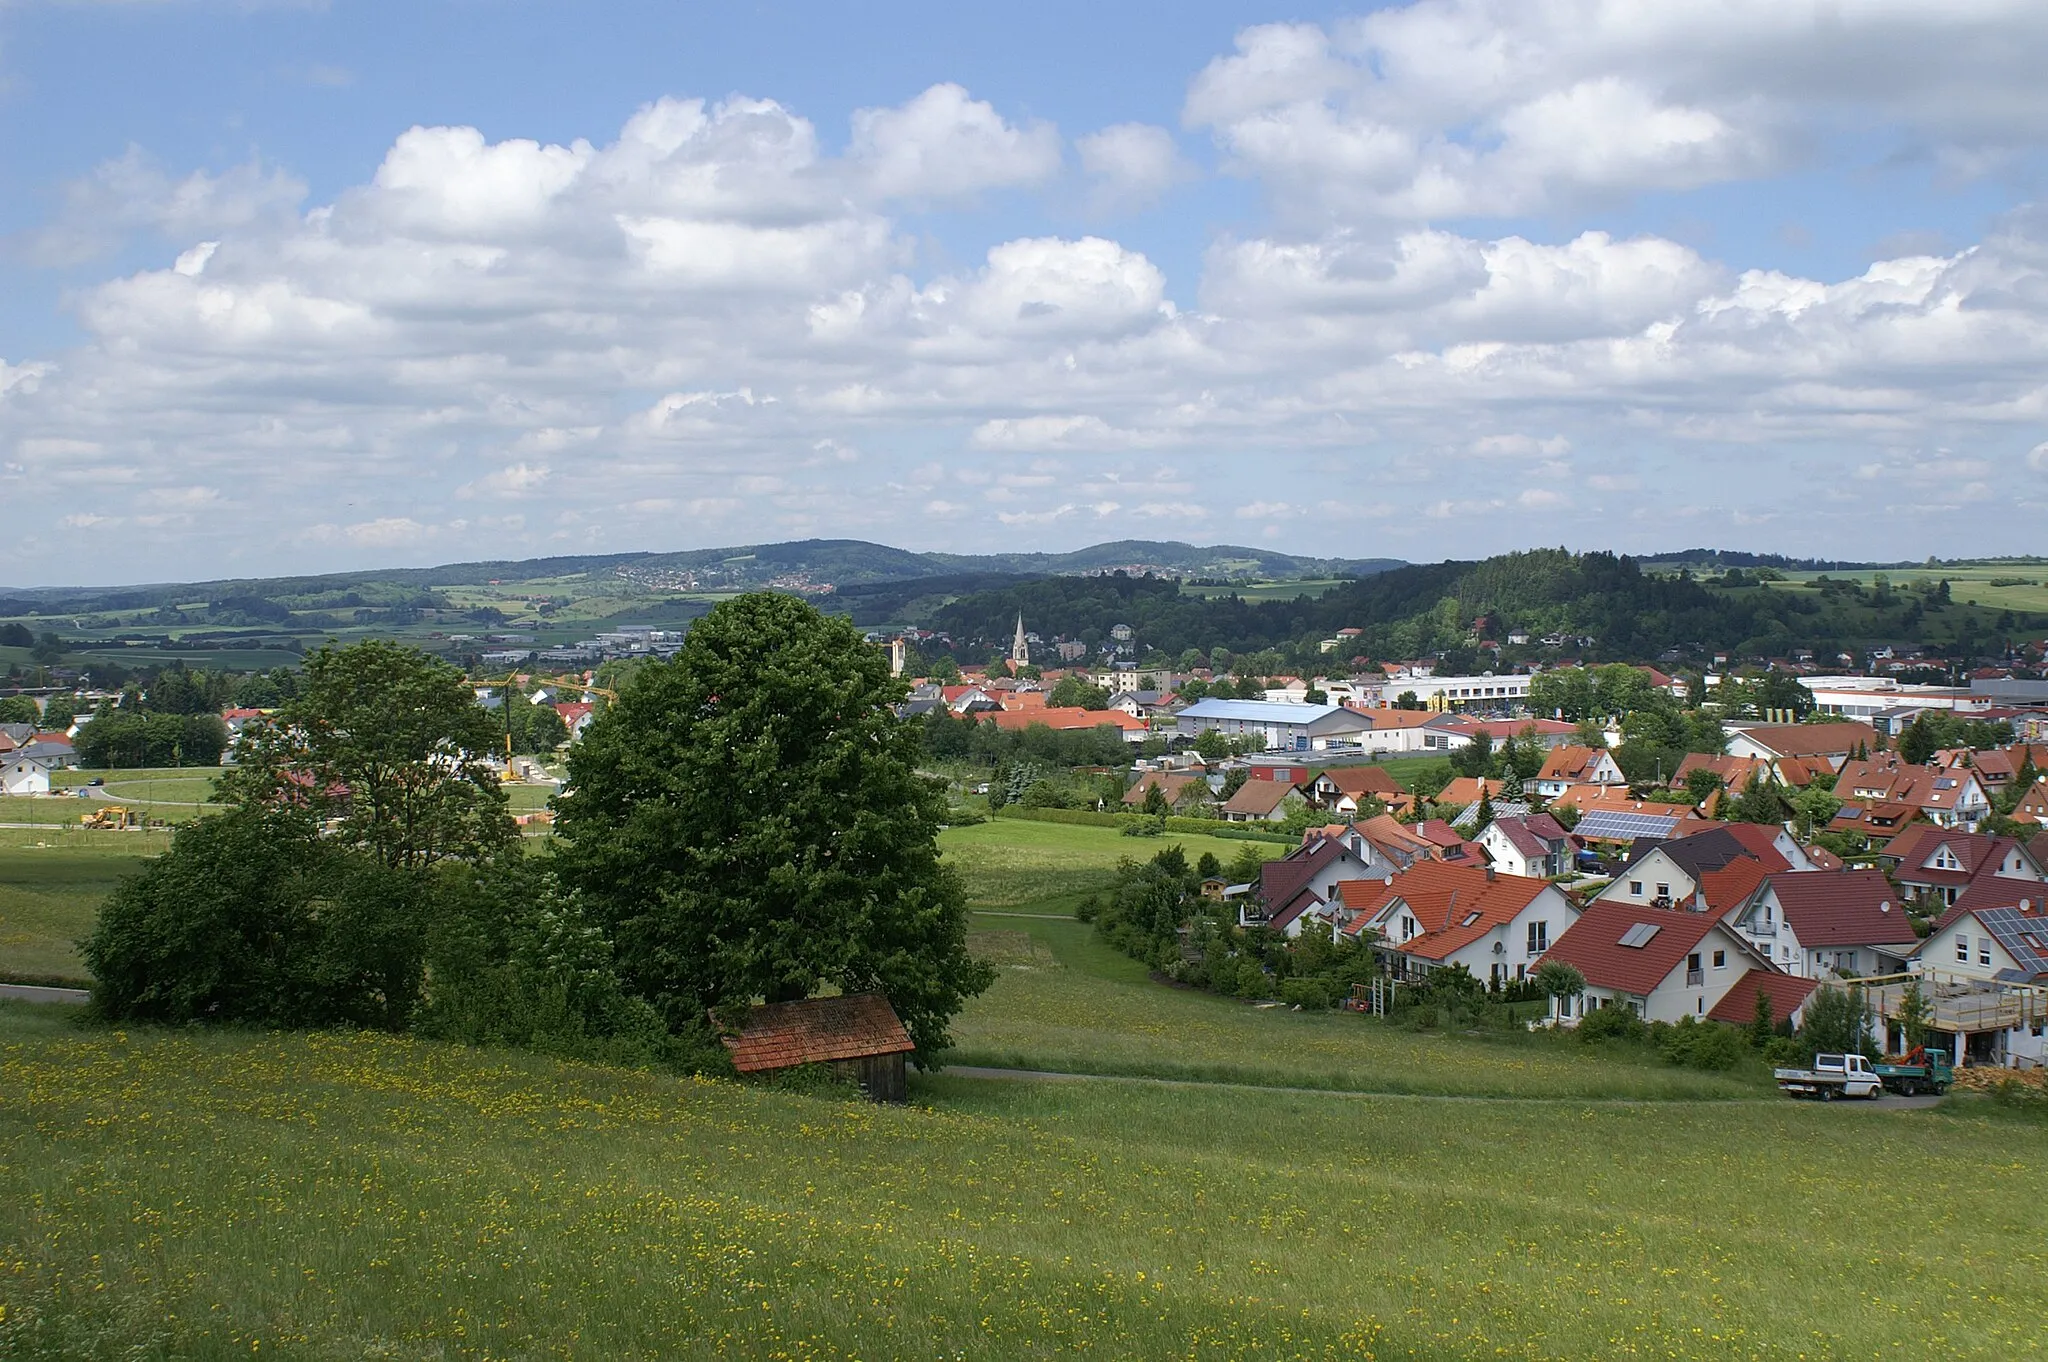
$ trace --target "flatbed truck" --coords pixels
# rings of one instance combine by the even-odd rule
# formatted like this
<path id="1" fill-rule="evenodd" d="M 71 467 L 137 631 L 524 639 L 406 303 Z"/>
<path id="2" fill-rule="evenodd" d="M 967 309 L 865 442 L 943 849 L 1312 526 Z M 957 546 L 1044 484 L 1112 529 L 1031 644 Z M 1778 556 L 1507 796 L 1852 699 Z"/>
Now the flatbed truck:
<path id="1" fill-rule="evenodd" d="M 1859 1054 L 1822 1053 L 1816 1055 L 1811 1068 L 1779 1068 L 1774 1070 L 1774 1078 L 1783 1092 L 1795 1097 L 1809 1097 L 1829 1101 L 1844 1097 L 1875 1099 L 1883 1090 L 1882 1080 L 1867 1058 Z"/>

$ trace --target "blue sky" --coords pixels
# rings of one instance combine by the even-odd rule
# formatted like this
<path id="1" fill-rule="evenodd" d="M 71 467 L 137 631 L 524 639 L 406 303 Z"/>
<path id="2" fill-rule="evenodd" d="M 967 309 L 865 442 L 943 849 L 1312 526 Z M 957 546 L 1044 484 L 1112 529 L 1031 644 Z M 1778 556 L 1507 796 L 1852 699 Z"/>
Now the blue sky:
<path id="1" fill-rule="evenodd" d="M 855 535 L 921 548 L 1053 547 L 1135 535 L 1425 559 L 1548 542 L 1644 551 L 1701 544 L 1881 558 L 2036 551 L 2048 460 L 2048 248 L 2039 218 L 2048 10 L 2007 1 L 1624 5 L 1593 0 L 1424 0 L 1388 7 L 696 5 L 40 3 L 0 4 L 0 495 L 15 531 L 0 547 L 0 583 L 104 582 Z"/>

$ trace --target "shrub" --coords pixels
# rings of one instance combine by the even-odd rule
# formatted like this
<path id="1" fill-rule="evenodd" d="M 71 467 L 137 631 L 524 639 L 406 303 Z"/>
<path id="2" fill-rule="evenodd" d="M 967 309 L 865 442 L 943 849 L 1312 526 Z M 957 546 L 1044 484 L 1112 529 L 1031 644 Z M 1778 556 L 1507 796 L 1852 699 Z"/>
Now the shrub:
<path id="1" fill-rule="evenodd" d="M 1674 1026 L 1662 1028 L 1657 1040 L 1659 1050 L 1669 1062 L 1684 1067 L 1712 1072 L 1727 1071 L 1740 1062 L 1745 1047 L 1736 1031 L 1716 1023 L 1699 1023 L 1687 1016 Z"/>
<path id="2" fill-rule="evenodd" d="M 1288 979 L 1282 983 L 1279 991 L 1281 1001 L 1308 1010 L 1327 1010 L 1334 1005 L 1336 988 L 1334 981 L 1319 977 Z"/>
<path id="3" fill-rule="evenodd" d="M 1638 1041 L 1644 1038 L 1647 1033 L 1646 1025 L 1626 1006 L 1612 1004 L 1589 1011 L 1575 1028 L 1579 1039 L 1588 1042 L 1612 1039 Z"/>
<path id="4" fill-rule="evenodd" d="M 283 836 L 260 811 L 240 810 L 187 825 L 177 832 L 171 850 L 116 887 L 81 950 L 94 979 L 92 1010 L 109 1019 L 173 1023 L 224 1022 L 291 1028 L 349 1025 L 396 1030 L 406 1027 L 420 996 L 426 924 L 436 889 L 431 873 L 386 866 L 372 857 L 327 843 Z"/>
<path id="5" fill-rule="evenodd" d="M 1135 837 L 1157 837 L 1164 834 L 1166 821 L 1164 818 L 1143 815 L 1123 820 L 1121 835 Z"/>

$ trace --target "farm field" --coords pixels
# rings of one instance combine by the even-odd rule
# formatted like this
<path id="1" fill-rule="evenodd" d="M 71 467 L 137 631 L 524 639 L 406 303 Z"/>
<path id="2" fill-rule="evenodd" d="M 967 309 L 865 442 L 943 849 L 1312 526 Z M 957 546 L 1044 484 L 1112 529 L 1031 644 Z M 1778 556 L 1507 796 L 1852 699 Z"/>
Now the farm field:
<path id="1" fill-rule="evenodd" d="M 1878 572 L 1787 573 L 1788 583 L 1772 584 L 1780 589 L 1821 575 L 1871 586 L 1877 575 L 1883 575 L 1896 587 L 1911 582 L 1949 581 L 1953 601 L 1960 605 L 1972 601 L 1985 608 L 2048 613 L 2048 561 L 1989 564 L 1956 564 L 1885 570 Z"/>
<path id="2" fill-rule="evenodd" d="M 1080 1351 L 1120 1357 L 2011 1357 L 2038 1349 L 2048 1300 L 2048 1258 L 2033 1210 L 2048 1191 L 2036 1130 L 1971 1107 L 1906 1112 L 1787 1103 L 1572 1104 L 1358 1097 L 1193 1087 L 918 1077 L 905 1110 L 365 1035 L 292 1036 L 81 1029 L 54 1009 L 0 1006 L 0 1350 L 12 1356 L 1009 1357 Z"/>
<path id="3" fill-rule="evenodd" d="M 145 851 L 161 851 L 167 839 L 162 835 L 115 833 L 66 835 L 59 843 L 48 837 L 37 839 L 27 830 L 0 830 L 0 981 L 88 983 L 73 942 L 90 931 L 99 906 L 119 879 L 142 868 Z M 54 844 L 36 847 L 35 839 Z"/>

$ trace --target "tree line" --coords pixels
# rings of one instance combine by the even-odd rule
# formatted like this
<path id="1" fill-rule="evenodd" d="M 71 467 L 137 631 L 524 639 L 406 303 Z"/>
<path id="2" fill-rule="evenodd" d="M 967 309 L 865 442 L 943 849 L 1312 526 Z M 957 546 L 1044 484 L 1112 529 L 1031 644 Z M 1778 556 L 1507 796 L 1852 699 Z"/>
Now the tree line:
<path id="1" fill-rule="evenodd" d="M 788 596 L 753 594 L 719 604 L 672 661 L 642 665 L 573 751 L 554 841 L 536 856 L 519 839 L 496 775 L 502 718 L 480 707 L 457 669 L 400 645 L 372 641 L 310 654 L 296 692 L 270 721 L 251 724 L 218 790 L 227 812 L 180 828 L 170 850 L 113 893 L 84 949 L 98 1015 L 117 1020 L 298 1026 L 351 1025 L 684 1070 L 722 1070 L 720 1035 L 751 1003 L 798 998 L 826 989 L 884 992 L 927 1063 L 949 1047 L 948 1020 L 993 976 L 967 953 L 965 889 L 936 851 L 946 803 L 939 783 L 916 774 L 921 735 L 892 712 L 904 690 L 853 627 Z"/>

